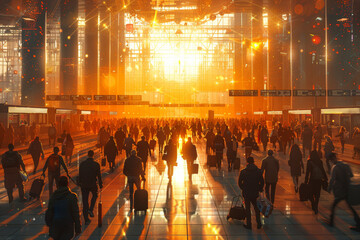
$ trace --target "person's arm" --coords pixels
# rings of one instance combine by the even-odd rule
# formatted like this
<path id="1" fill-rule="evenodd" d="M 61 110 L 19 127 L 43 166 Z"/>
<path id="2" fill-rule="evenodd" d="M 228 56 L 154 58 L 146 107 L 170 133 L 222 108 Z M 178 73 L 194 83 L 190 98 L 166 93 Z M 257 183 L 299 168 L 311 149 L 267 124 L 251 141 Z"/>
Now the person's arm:
<path id="1" fill-rule="evenodd" d="M 80 234 L 82 230 L 81 227 L 80 216 L 79 211 L 78 200 L 76 195 L 74 193 L 71 199 L 70 198 L 71 204 L 71 208 L 72 216 L 75 226 L 75 231 L 76 235 Z"/>
<path id="2" fill-rule="evenodd" d="M 263 161 L 262 159 L 261 170 L 261 174 L 262 176 L 264 172 L 266 167 L 266 163 L 265 158 Z"/>
<path id="3" fill-rule="evenodd" d="M 67 174 L 68 175 L 69 175 L 68 170 L 65 163 L 64 162 L 63 158 L 60 156 L 59 155 L 60 164 L 63 168 Z"/>
<path id="4" fill-rule="evenodd" d="M 48 165 L 48 161 L 50 157 L 48 157 L 46 161 L 44 166 L 42 175 L 45 176 L 45 172 L 47 169 Z"/>
<path id="5" fill-rule="evenodd" d="M 238 185 L 241 190 L 243 190 L 244 186 L 243 179 L 244 179 L 244 175 L 243 171 L 241 171 L 239 177 L 238 181 Z"/>
<path id="6" fill-rule="evenodd" d="M 21 154 L 18 153 L 19 157 L 20 165 L 24 172 L 26 172 L 25 165 L 22 158 Z"/>

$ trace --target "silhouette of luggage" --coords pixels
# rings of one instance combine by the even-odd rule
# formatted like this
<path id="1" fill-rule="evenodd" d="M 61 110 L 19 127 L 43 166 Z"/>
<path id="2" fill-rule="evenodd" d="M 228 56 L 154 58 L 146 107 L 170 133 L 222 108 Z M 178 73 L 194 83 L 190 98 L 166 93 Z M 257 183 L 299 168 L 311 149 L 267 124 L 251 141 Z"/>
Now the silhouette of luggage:
<path id="1" fill-rule="evenodd" d="M 262 196 L 260 196 L 257 200 L 257 206 L 259 210 L 266 218 L 270 216 L 273 210 L 273 206 L 270 201 L 266 198 Z"/>
<path id="2" fill-rule="evenodd" d="M 138 189 L 135 191 L 134 198 L 134 206 L 135 212 L 140 211 L 146 211 L 148 208 L 148 194 L 147 190 L 143 189 Z M 144 189 L 145 187 L 145 181 L 144 184 Z"/>
<path id="3" fill-rule="evenodd" d="M 199 165 L 197 164 L 193 164 L 192 167 L 192 174 L 198 174 Z"/>
<path id="4" fill-rule="evenodd" d="M 241 196 L 237 196 L 233 198 L 231 206 L 229 212 L 227 216 L 227 220 L 232 219 L 240 220 L 244 220 L 246 217 L 246 215 L 245 208 L 244 208 Z"/>
<path id="5" fill-rule="evenodd" d="M 360 184 L 355 184 L 351 183 L 353 184 L 349 184 L 348 189 L 348 200 L 349 204 L 353 206 L 360 205 Z"/>
<path id="6" fill-rule="evenodd" d="M 44 178 L 37 178 L 39 179 L 35 179 L 32 184 L 29 193 L 30 198 L 35 198 L 39 199 L 42 193 L 44 186 Z"/>
<path id="7" fill-rule="evenodd" d="M 210 167 L 215 167 L 217 166 L 217 162 L 216 157 L 215 155 L 207 155 L 207 165 Z"/>
<path id="8" fill-rule="evenodd" d="M 304 183 L 303 182 L 300 186 L 299 191 L 300 201 L 305 201 L 309 200 L 309 185 Z"/>
<path id="9" fill-rule="evenodd" d="M 240 168 L 240 158 L 236 157 L 238 158 L 235 158 L 235 160 L 233 164 L 234 170 L 239 170 Z"/>

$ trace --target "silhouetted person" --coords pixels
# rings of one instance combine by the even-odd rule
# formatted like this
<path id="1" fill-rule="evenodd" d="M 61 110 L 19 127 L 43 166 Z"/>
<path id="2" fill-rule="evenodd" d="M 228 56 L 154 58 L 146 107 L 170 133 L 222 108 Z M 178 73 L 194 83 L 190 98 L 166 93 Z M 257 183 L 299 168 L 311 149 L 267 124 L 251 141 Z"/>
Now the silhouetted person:
<path id="1" fill-rule="evenodd" d="M 115 161 L 116 157 L 118 154 L 118 150 L 113 137 L 111 136 L 106 144 L 104 148 L 104 154 L 107 158 L 107 160 L 109 164 L 110 171 L 113 171 L 115 167 Z"/>
<path id="2" fill-rule="evenodd" d="M 28 149 L 27 152 L 29 154 L 31 154 L 33 160 L 34 166 L 33 174 L 35 174 L 39 163 L 40 157 L 41 155 L 44 159 L 44 154 L 42 145 L 39 139 L 39 137 L 36 137 L 30 144 Z"/>
<path id="3" fill-rule="evenodd" d="M 15 186 L 18 188 L 20 201 L 24 201 L 28 200 L 24 197 L 24 188 L 23 181 L 20 175 L 20 167 L 25 173 L 26 171 L 25 166 L 23 162 L 22 157 L 17 151 L 14 151 L 14 145 L 9 143 L 8 148 L 9 150 L 2 155 L 2 161 L 1 159 L 2 166 L 4 170 L 4 185 L 7 191 L 9 202 L 10 204 L 13 200 L 13 190 Z"/>
<path id="4" fill-rule="evenodd" d="M 58 147 L 54 147 L 53 151 L 55 152 L 49 156 L 46 161 L 44 166 L 42 175 L 45 177 L 45 173 L 47 169 L 48 171 L 49 193 L 49 197 L 53 193 L 53 189 L 54 179 L 57 189 L 59 185 L 60 173 L 60 165 L 64 169 L 68 176 L 68 170 L 65 163 L 64 162 L 63 158 L 57 153 L 59 153 L 59 149 Z"/>
<path id="5" fill-rule="evenodd" d="M 294 186 L 296 194 L 298 192 L 299 188 L 298 184 L 299 182 L 298 180 L 301 175 L 301 168 L 304 174 L 304 165 L 302 159 L 302 154 L 298 145 L 296 144 L 295 144 L 291 147 L 290 154 L 290 158 L 288 162 L 288 164 L 290 167 L 290 173 L 293 179 Z"/>
<path id="6" fill-rule="evenodd" d="M 151 151 L 148 143 L 145 136 L 142 136 L 140 141 L 137 144 L 137 153 L 138 157 L 142 160 L 144 172 L 145 174 L 147 161 L 149 154 L 151 157 Z"/>
<path id="7" fill-rule="evenodd" d="M 248 132 L 248 136 L 243 139 L 242 142 L 245 148 L 245 155 L 246 159 L 251 156 L 252 150 L 254 143 L 253 137 L 252 139 L 250 132 L 249 134 Z"/>
<path id="8" fill-rule="evenodd" d="M 45 219 L 47 226 L 49 226 L 49 236 L 55 240 L 69 239 L 73 239 L 75 231 L 75 236 L 78 236 L 81 232 L 81 226 L 79 210 L 78 201 L 77 195 L 69 189 L 68 184 L 69 184 L 67 176 L 60 176 L 59 179 L 59 187 L 50 198 L 47 210 L 45 214 Z"/>
<path id="9" fill-rule="evenodd" d="M 125 146 L 126 156 L 127 158 L 130 157 L 133 144 L 135 147 L 136 145 L 136 144 L 134 140 L 133 139 L 130 134 L 129 134 L 127 138 L 125 139 L 124 148 Z"/>
<path id="10" fill-rule="evenodd" d="M 198 158 L 196 146 L 191 142 L 191 137 L 189 137 L 187 142 L 184 144 L 183 151 L 183 156 L 184 158 L 187 162 L 187 168 L 189 177 L 189 181 L 192 182 L 193 167 L 194 161 Z"/>
<path id="11" fill-rule="evenodd" d="M 262 161 L 261 170 L 263 174 L 265 171 L 265 183 L 266 183 L 265 187 L 266 197 L 270 200 L 273 205 L 275 200 L 275 195 L 276 185 L 278 180 L 279 164 L 279 160 L 278 160 L 273 156 L 273 152 L 274 151 L 270 150 L 268 152 L 268 156 L 264 159 Z M 270 187 L 271 189 L 271 196 L 270 193 Z"/>
<path id="12" fill-rule="evenodd" d="M 221 132 L 219 131 L 217 135 L 215 136 L 214 143 L 214 147 L 216 155 L 217 165 L 219 172 L 221 169 L 221 164 L 223 157 L 223 153 L 225 146 L 224 138 L 221 136 Z"/>
<path id="13" fill-rule="evenodd" d="M 88 153 L 88 157 L 85 161 L 80 164 L 79 171 L 79 184 L 81 188 L 82 197 L 83 205 L 83 214 L 86 226 L 90 223 L 89 215 L 94 218 L 94 214 L 93 212 L 98 195 L 98 191 L 97 182 L 101 190 L 103 188 L 100 168 L 100 164 L 94 161 L 94 153 L 91 149 Z M 89 194 L 91 192 L 92 196 L 90 206 L 89 208 Z"/>

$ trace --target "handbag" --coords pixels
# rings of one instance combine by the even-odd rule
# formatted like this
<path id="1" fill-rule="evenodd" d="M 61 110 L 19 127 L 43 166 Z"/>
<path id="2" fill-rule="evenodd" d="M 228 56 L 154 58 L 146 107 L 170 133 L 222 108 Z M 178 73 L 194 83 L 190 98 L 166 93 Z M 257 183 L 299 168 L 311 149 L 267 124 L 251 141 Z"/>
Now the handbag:
<path id="1" fill-rule="evenodd" d="M 229 212 L 227 216 L 227 220 L 231 219 L 229 218 L 240 220 L 244 220 L 246 217 L 246 213 L 241 196 L 237 196 L 233 198 L 231 206 Z M 240 204 L 240 205 L 237 204 L 241 203 Z"/>
<path id="2" fill-rule="evenodd" d="M 20 175 L 20 176 L 23 182 L 27 182 L 28 180 L 28 176 L 26 172 L 21 170 L 19 171 Z"/>

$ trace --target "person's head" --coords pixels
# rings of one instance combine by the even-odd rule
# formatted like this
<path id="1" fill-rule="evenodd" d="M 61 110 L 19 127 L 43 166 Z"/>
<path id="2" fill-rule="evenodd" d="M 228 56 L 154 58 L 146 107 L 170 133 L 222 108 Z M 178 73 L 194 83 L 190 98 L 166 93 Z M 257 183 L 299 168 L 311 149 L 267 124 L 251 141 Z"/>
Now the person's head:
<path id="1" fill-rule="evenodd" d="M 254 162 L 254 158 L 250 156 L 250 157 L 247 158 L 247 163 L 249 164 L 253 164 Z"/>
<path id="2" fill-rule="evenodd" d="M 300 149 L 298 144 L 294 144 L 291 148 L 291 151 L 289 152 L 297 151 L 295 152 L 300 152 L 301 153 Z"/>
<path id="3" fill-rule="evenodd" d="M 328 158 L 330 162 L 331 163 L 336 164 L 338 161 L 336 153 L 331 152 L 328 156 Z"/>
<path id="4" fill-rule="evenodd" d="M 252 134 L 248 133 L 248 137 L 252 136 L 250 135 Z"/>
<path id="5" fill-rule="evenodd" d="M 220 135 L 221 135 L 221 131 L 218 131 L 217 134 Z"/>
<path id="6" fill-rule="evenodd" d="M 188 142 L 192 143 L 191 142 L 191 137 L 188 137 Z"/>
<path id="7" fill-rule="evenodd" d="M 13 144 L 9 144 L 8 147 L 9 150 L 12 151 L 14 150 L 14 145 Z"/>
<path id="8" fill-rule="evenodd" d="M 314 150 L 310 152 L 310 159 L 316 162 L 321 161 L 319 154 L 316 150 Z"/>
<path id="9" fill-rule="evenodd" d="M 268 150 L 268 156 L 273 156 L 273 150 Z"/>
<path id="10" fill-rule="evenodd" d="M 145 140 L 145 136 L 141 136 L 141 140 L 145 141 L 143 140 Z"/>
<path id="11" fill-rule="evenodd" d="M 53 150 L 54 153 L 57 154 L 59 153 L 59 148 L 58 147 L 54 147 Z"/>
<path id="12" fill-rule="evenodd" d="M 136 150 L 132 150 L 131 152 L 131 156 L 136 156 L 137 152 L 136 154 Z"/>
<path id="13" fill-rule="evenodd" d="M 113 135 L 112 137 L 111 135 L 109 139 L 113 141 L 114 137 L 113 139 Z"/>
<path id="14" fill-rule="evenodd" d="M 89 150 L 88 152 L 88 156 L 89 158 L 93 158 L 94 156 L 94 151 L 93 150 Z"/>
<path id="15" fill-rule="evenodd" d="M 35 138 L 36 141 L 39 141 L 39 137 L 37 135 Z"/>
<path id="16" fill-rule="evenodd" d="M 131 134 L 128 134 L 128 138 L 132 137 L 131 136 Z"/>
<path id="17" fill-rule="evenodd" d="M 66 176 L 60 176 L 59 181 L 58 183 L 59 187 L 68 187 L 69 183 L 68 177 Z"/>

